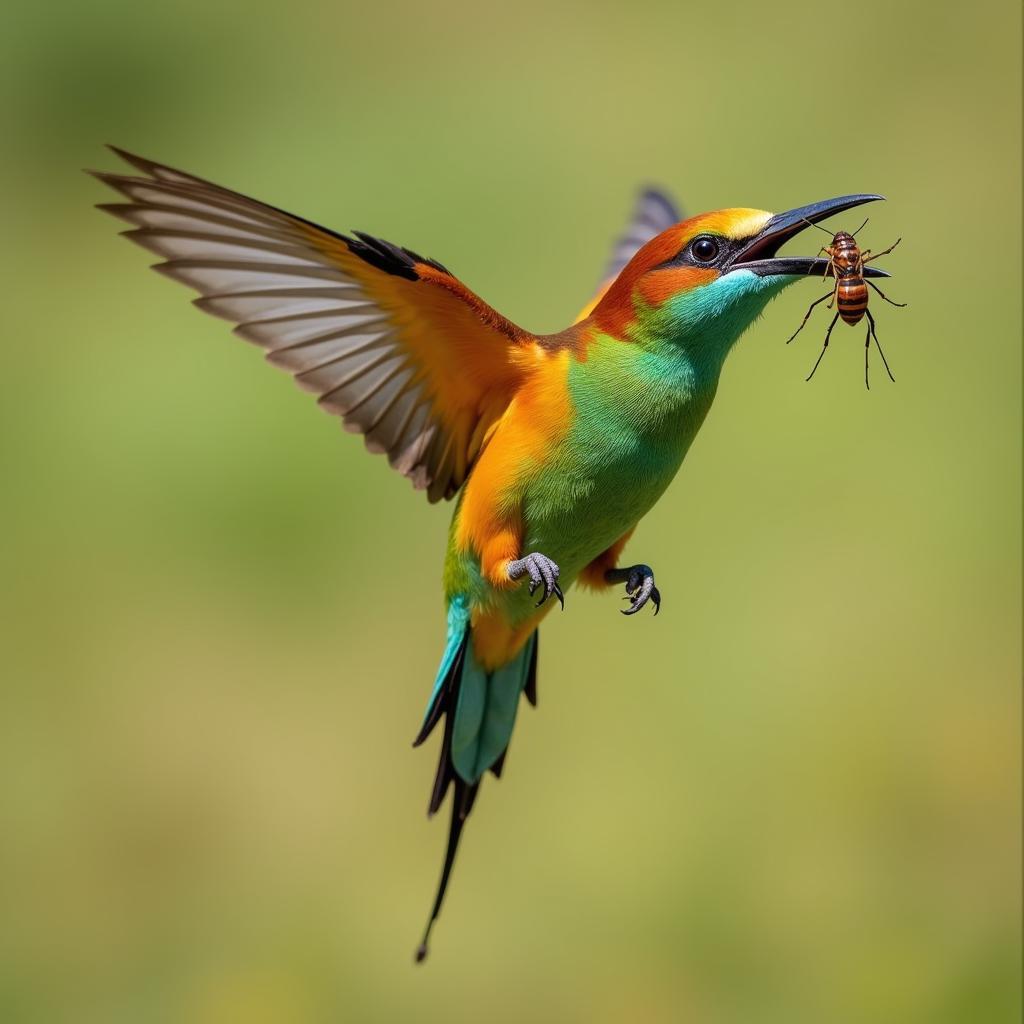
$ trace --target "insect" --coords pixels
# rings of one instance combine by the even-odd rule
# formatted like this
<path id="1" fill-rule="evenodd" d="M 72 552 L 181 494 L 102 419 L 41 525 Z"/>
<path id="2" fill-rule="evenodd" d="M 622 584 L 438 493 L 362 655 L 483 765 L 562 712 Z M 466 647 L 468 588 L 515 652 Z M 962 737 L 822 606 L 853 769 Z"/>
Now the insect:
<path id="1" fill-rule="evenodd" d="M 873 338 L 890 380 L 895 381 L 877 337 L 874 318 L 868 307 L 868 286 L 874 289 L 882 299 L 897 307 L 904 307 L 907 303 L 897 303 L 890 299 L 871 281 L 864 278 L 864 266 L 880 257 L 892 252 L 900 242 L 900 237 L 887 249 L 872 256 L 871 250 L 860 250 L 855 237 L 869 221 L 865 220 L 853 234 L 842 231 L 833 234 L 831 245 L 820 249 L 818 254 L 825 253 L 829 258 L 823 277 L 827 278 L 831 272 L 835 280 L 834 288 L 810 305 L 800 325 L 786 343 L 792 342 L 806 324 L 814 308 L 826 299 L 830 299 L 827 308 L 831 309 L 835 304 L 837 311 L 827 330 L 822 349 L 806 381 L 813 377 L 828 347 L 831 333 L 840 318 L 848 325 L 856 326 L 866 314 L 868 327 L 865 343 L 865 385 L 869 389 L 869 359 L 870 343 Z M 813 226 L 829 234 L 827 230 L 814 223 Z"/>

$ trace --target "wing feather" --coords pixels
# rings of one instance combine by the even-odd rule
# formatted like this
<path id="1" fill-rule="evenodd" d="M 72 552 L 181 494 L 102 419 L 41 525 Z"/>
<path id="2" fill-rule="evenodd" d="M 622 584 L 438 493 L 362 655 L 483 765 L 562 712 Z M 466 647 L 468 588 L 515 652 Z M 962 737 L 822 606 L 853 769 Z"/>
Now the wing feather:
<path id="1" fill-rule="evenodd" d="M 197 308 L 235 323 L 234 333 L 266 350 L 267 361 L 291 373 L 301 387 L 314 393 L 323 409 L 341 417 L 347 430 L 363 434 L 369 450 L 387 454 L 390 463 L 433 501 L 453 495 L 466 477 L 494 422 L 500 417 L 522 379 L 527 361 L 517 355 L 536 340 L 483 302 L 436 261 L 359 231 L 348 237 L 173 168 L 115 149 L 141 176 L 93 172 L 128 201 L 102 204 L 101 208 L 131 225 L 125 236 L 163 259 L 154 269 L 200 293 Z"/>
<path id="2" fill-rule="evenodd" d="M 285 289 L 258 290 L 217 295 L 194 300 L 194 305 L 208 313 L 236 323 L 251 323 L 263 320 L 272 321 L 277 319 L 308 314 L 314 315 L 335 312 L 340 309 L 369 308 L 357 292 L 340 287 L 325 286 L 321 288 L 312 287 Z"/>

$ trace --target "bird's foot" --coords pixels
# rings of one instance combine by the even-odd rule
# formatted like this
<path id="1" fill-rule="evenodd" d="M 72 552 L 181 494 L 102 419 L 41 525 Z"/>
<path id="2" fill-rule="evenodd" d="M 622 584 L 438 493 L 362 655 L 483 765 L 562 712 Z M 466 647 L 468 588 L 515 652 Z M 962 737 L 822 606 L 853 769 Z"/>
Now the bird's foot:
<path id="1" fill-rule="evenodd" d="M 529 592 L 531 596 L 542 586 L 544 591 L 543 595 L 537 603 L 538 608 L 553 594 L 564 609 L 564 596 L 559 586 L 559 567 L 555 562 L 540 552 L 533 552 L 520 559 L 510 561 L 507 570 L 508 578 L 515 581 L 527 575 L 530 579 Z"/>
<path id="2" fill-rule="evenodd" d="M 661 595 L 655 583 L 653 570 L 647 565 L 639 564 L 630 567 L 611 569 L 605 573 L 605 580 L 609 583 L 625 583 L 626 597 L 631 603 L 629 608 L 621 612 L 626 615 L 635 614 L 649 602 L 653 603 L 655 615 L 660 611 Z"/>

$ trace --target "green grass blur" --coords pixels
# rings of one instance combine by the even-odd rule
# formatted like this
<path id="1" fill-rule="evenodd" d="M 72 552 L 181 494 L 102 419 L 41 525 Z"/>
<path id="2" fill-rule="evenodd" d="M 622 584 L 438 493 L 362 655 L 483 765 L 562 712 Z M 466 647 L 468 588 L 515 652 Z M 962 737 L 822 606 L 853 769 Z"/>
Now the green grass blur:
<path id="1" fill-rule="evenodd" d="M 15 0 L 1 15 L 4 366 L 0 407 L 2 683 L 0 719 L 0 1021 L 90 1024 L 459 1021 L 952 1024 L 1019 1020 L 1021 503 L 1020 8 L 1011 2 L 806 4 L 437 4 L 37 3 Z M 773 304 L 729 360 L 715 407 L 675 484 L 628 549 L 655 566 L 666 601 L 661 616 L 619 617 L 617 600 L 574 593 L 544 628 L 539 710 L 523 710 L 503 781 L 484 785 L 427 967 L 410 964 L 440 866 L 446 823 L 423 818 L 436 748 L 410 750 L 443 639 L 439 579 L 449 508 L 431 506 L 217 321 L 198 314 L 92 204 L 114 198 L 79 168 L 115 168 L 106 140 L 177 165 L 339 229 L 365 228 L 442 260 L 506 315 L 537 331 L 562 328 L 588 296 L 640 182 L 666 183 L 692 212 L 738 204 L 779 210 L 850 191 L 885 193 L 861 239 L 877 251 L 902 234 L 887 291 L 909 308 L 873 307 L 897 382 L 862 387 L 862 332 L 841 328 L 813 384 L 804 383 L 827 319 L 821 311 L 793 346 L 783 344 L 818 288 L 798 285 Z"/>

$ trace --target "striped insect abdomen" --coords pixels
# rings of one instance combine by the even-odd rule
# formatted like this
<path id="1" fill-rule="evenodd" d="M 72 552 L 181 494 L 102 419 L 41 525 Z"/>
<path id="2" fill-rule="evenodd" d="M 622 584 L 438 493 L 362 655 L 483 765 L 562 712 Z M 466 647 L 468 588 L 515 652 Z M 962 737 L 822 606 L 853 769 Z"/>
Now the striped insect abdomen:
<path id="1" fill-rule="evenodd" d="M 863 317 L 868 305 L 868 293 L 867 286 L 863 278 L 858 275 L 845 280 L 840 278 L 838 285 L 837 307 L 842 320 L 849 325 L 856 325 Z"/>

